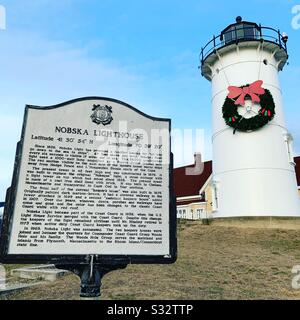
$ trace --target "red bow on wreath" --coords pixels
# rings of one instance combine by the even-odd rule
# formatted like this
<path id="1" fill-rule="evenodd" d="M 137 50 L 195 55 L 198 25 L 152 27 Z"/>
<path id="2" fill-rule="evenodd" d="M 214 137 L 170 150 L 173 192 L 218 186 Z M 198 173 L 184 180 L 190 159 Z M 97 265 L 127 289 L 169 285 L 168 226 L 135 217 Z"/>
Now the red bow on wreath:
<path id="1" fill-rule="evenodd" d="M 248 86 L 241 88 L 233 86 L 228 86 L 229 93 L 227 97 L 231 99 L 238 98 L 235 102 L 235 105 L 245 105 L 245 100 L 246 94 L 250 96 L 253 102 L 255 102 L 259 103 L 260 99 L 258 95 L 261 95 L 265 93 L 265 90 L 261 87 L 263 83 L 262 79 L 254 82 Z"/>

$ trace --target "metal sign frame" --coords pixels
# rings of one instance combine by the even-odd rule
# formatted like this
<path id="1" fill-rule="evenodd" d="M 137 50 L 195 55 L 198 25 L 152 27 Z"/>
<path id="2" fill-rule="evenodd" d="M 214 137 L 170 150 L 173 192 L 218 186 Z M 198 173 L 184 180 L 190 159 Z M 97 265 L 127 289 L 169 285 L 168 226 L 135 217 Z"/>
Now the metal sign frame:
<path id="1" fill-rule="evenodd" d="M 28 110 L 33 109 L 47 110 L 62 107 L 77 102 L 91 100 L 104 100 L 117 103 L 131 109 L 147 118 L 157 121 L 161 121 L 168 122 L 169 132 L 171 132 L 171 120 L 169 119 L 152 117 L 144 113 L 128 104 L 115 99 L 103 97 L 86 97 L 68 101 L 54 106 L 42 107 L 26 105 L 23 123 L 21 138 L 17 145 L 12 182 L 11 187 L 7 189 L 0 241 L 0 262 L 10 264 L 34 264 L 45 263 L 69 265 L 85 265 L 90 263 L 91 255 L 72 255 L 24 254 L 9 254 L 8 251 L 13 219 L 14 210 L 20 171 L 26 125 L 27 124 Z M 176 216 L 176 200 L 173 188 L 173 155 L 170 150 L 169 175 L 169 241 L 170 245 L 169 250 L 169 255 L 165 256 L 159 255 L 93 255 L 93 264 L 105 265 L 109 266 L 114 265 L 141 264 L 170 264 L 175 262 L 177 258 Z M 171 144 L 171 137 L 169 143 Z"/>

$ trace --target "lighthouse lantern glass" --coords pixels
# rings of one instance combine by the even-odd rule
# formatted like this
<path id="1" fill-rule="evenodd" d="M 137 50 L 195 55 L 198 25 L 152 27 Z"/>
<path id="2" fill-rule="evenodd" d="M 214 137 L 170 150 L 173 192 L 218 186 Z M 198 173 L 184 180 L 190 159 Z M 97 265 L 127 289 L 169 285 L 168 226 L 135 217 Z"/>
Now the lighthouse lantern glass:
<path id="1" fill-rule="evenodd" d="M 234 25 L 227 29 L 224 33 L 224 40 L 225 44 L 229 43 L 233 41 L 244 39 L 256 39 L 258 36 L 258 32 L 257 28 L 255 24 L 247 23 L 240 23 L 235 25 Z"/>

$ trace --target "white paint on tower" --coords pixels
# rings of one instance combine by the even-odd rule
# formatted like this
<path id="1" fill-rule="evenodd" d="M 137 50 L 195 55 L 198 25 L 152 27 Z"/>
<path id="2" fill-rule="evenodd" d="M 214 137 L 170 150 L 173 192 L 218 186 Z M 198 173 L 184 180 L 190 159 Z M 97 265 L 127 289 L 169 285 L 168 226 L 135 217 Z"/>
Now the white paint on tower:
<path id="1" fill-rule="evenodd" d="M 300 203 L 298 194 L 292 150 L 292 138 L 287 129 L 285 123 L 281 88 L 279 83 L 278 74 L 285 64 L 288 57 L 285 47 L 285 38 L 274 30 L 274 38 L 265 37 L 258 25 L 252 23 L 253 33 L 247 34 L 239 29 L 237 42 L 235 37 L 237 33 L 232 33 L 229 40 L 223 34 L 223 40 L 217 50 L 204 53 L 202 63 L 202 74 L 212 83 L 213 155 L 213 201 L 215 217 L 266 216 L 300 216 Z M 242 86 L 252 83 L 257 80 L 263 80 L 263 88 L 270 90 L 275 103 L 275 118 L 259 130 L 248 132 L 238 131 L 233 135 L 233 128 L 227 126 L 223 118 L 222 108 L 228 92 L 228 86 Z M 242 25 L 252 26 L 237 19 L 237 23 L 230 26 L 231 30 Z M 217 38 L 213 44 L 217 44 Z"/>

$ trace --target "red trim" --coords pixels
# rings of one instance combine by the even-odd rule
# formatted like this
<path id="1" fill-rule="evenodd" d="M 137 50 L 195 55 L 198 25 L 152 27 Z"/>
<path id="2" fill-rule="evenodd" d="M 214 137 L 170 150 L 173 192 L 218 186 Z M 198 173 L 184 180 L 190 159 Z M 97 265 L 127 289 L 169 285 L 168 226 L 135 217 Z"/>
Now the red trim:
<path id="1" fill-rule="evenodd" d="M 197 199 L 199 200 L 186 200 L 188 201 L 181 200 L 177 200 L 176 203 L 178 205 L 188 205 L 192 203 L 199 204 L 201 204 L 205 203 L 205 200 L 201 200 Z"/>

